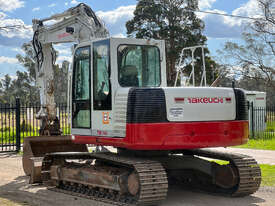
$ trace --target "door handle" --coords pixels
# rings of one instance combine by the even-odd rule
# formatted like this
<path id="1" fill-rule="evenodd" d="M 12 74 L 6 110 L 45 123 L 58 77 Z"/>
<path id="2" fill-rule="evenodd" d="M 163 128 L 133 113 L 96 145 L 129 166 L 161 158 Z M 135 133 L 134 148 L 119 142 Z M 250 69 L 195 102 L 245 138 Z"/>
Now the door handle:
<path id="1" fill-rule="evenodd" d="M 74 101 L 73 106 L 73 112 L 76 112 L 76 103 Z"/>

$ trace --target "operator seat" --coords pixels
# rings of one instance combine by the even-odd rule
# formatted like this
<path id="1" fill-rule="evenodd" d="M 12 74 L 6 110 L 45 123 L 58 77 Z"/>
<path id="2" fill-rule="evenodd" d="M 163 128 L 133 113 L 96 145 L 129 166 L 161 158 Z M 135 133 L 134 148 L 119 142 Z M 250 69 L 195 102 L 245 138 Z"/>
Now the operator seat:
<path id="1" fill-rule="evenodd" d="M 138 87 L 139 85 L 138 77 L 138 72 L 136 66 L 132 65 L 127 65 L 123 67 L 120 72 L 120 80 L 119 82 L 122 87 Z"/>

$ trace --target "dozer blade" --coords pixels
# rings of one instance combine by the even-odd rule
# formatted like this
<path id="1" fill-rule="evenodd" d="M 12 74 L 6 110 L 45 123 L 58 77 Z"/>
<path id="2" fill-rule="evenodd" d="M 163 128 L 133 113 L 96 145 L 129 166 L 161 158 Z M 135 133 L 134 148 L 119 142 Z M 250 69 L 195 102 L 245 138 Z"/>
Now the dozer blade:
<path id="1" fill-rule="evenodd" d="M 31 179 L 36 180 L 40 179 L 39 178 L 41 169 L 41 165 L 39 166 L 35 165 L 36 160 L 39 159 L 43 158 L 47 153 L 58 152 L 88 152 L 88 149 L 86 145 L 72 143 L 71 136 L 41 136 L 39 137 L 28 137 L 24 139 L 23 150 L 23 160 L 22 158 L 23 167 L 25 174 L 29 176 L 30 175 L 32 176 Z M 32 181 L 30 182 L 34 182 L 36 181 Z"/>

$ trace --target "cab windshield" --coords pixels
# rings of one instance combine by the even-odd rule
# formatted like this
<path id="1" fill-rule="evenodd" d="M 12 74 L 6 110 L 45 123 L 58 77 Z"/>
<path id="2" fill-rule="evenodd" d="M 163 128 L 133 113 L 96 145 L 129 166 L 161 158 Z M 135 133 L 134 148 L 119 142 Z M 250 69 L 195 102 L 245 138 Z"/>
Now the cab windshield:
<path id="1" fill-rule="evenodd" d="M 156 46 L 138 45 L 120 45 L 118 48 L 118 74 L 119 84 L 123 87 L 156 87 L 160 86 L 160 57 L 159 50 Z"/>

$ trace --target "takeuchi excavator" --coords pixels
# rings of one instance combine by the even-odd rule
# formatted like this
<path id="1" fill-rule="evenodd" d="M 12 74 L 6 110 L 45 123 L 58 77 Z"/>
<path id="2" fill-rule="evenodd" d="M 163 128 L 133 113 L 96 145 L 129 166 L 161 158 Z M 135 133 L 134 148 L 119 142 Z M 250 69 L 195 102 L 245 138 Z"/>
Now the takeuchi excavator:
<path id="1" fill-rule="evenodd" d="M 169 184 L 181 184 L 188 187 L 231 196 L 247 196 L 257 191 L 261 182 L 261 173 L 258 163 L 250 156 L 217 152 L 204 148 L 215 147 L 225 147 L 244 144 L 248 141 L 248 111 L 244 90 L 236 88 L 192 87 L 167 87 L 166 74 L 165 44 L 164 40 L 122 38 L 111 38 L 106 28 L 90 7 L 84 4 L 80 4 L 64 12 L 42 20 L 33 20 L 34 37 L 33 46 L 36 56 L 36 66 L 37 84 L 40 89 L 41 103 L 42 107 L 37 117 L 41 119 L 41 136 L 27 138 L 24 143 L 23 166 L 26 174 L 31 176 L 31 182 L 42 182 L 52 190 L 117 205 L 156 205 L 166 198 Z M 54 53 L 51 44 L 73 42 L 77 43 L 73 49 L 72 76 L 70 92 L 71 116 L 71 136 L 60 136 L 59 120 L 56 116 L 53 83 L 53 73 Z M 87 144 L 105 147 L 113 146 L 112 152 L 106 149 L 96 152 L 88 152 Z M 226 164 L 219 164 L 210 159 L 223 160 Z M 44 23 L 51 21 L 51 25 Z M 41 160 L 41 165 L 37 164 Z"/>

